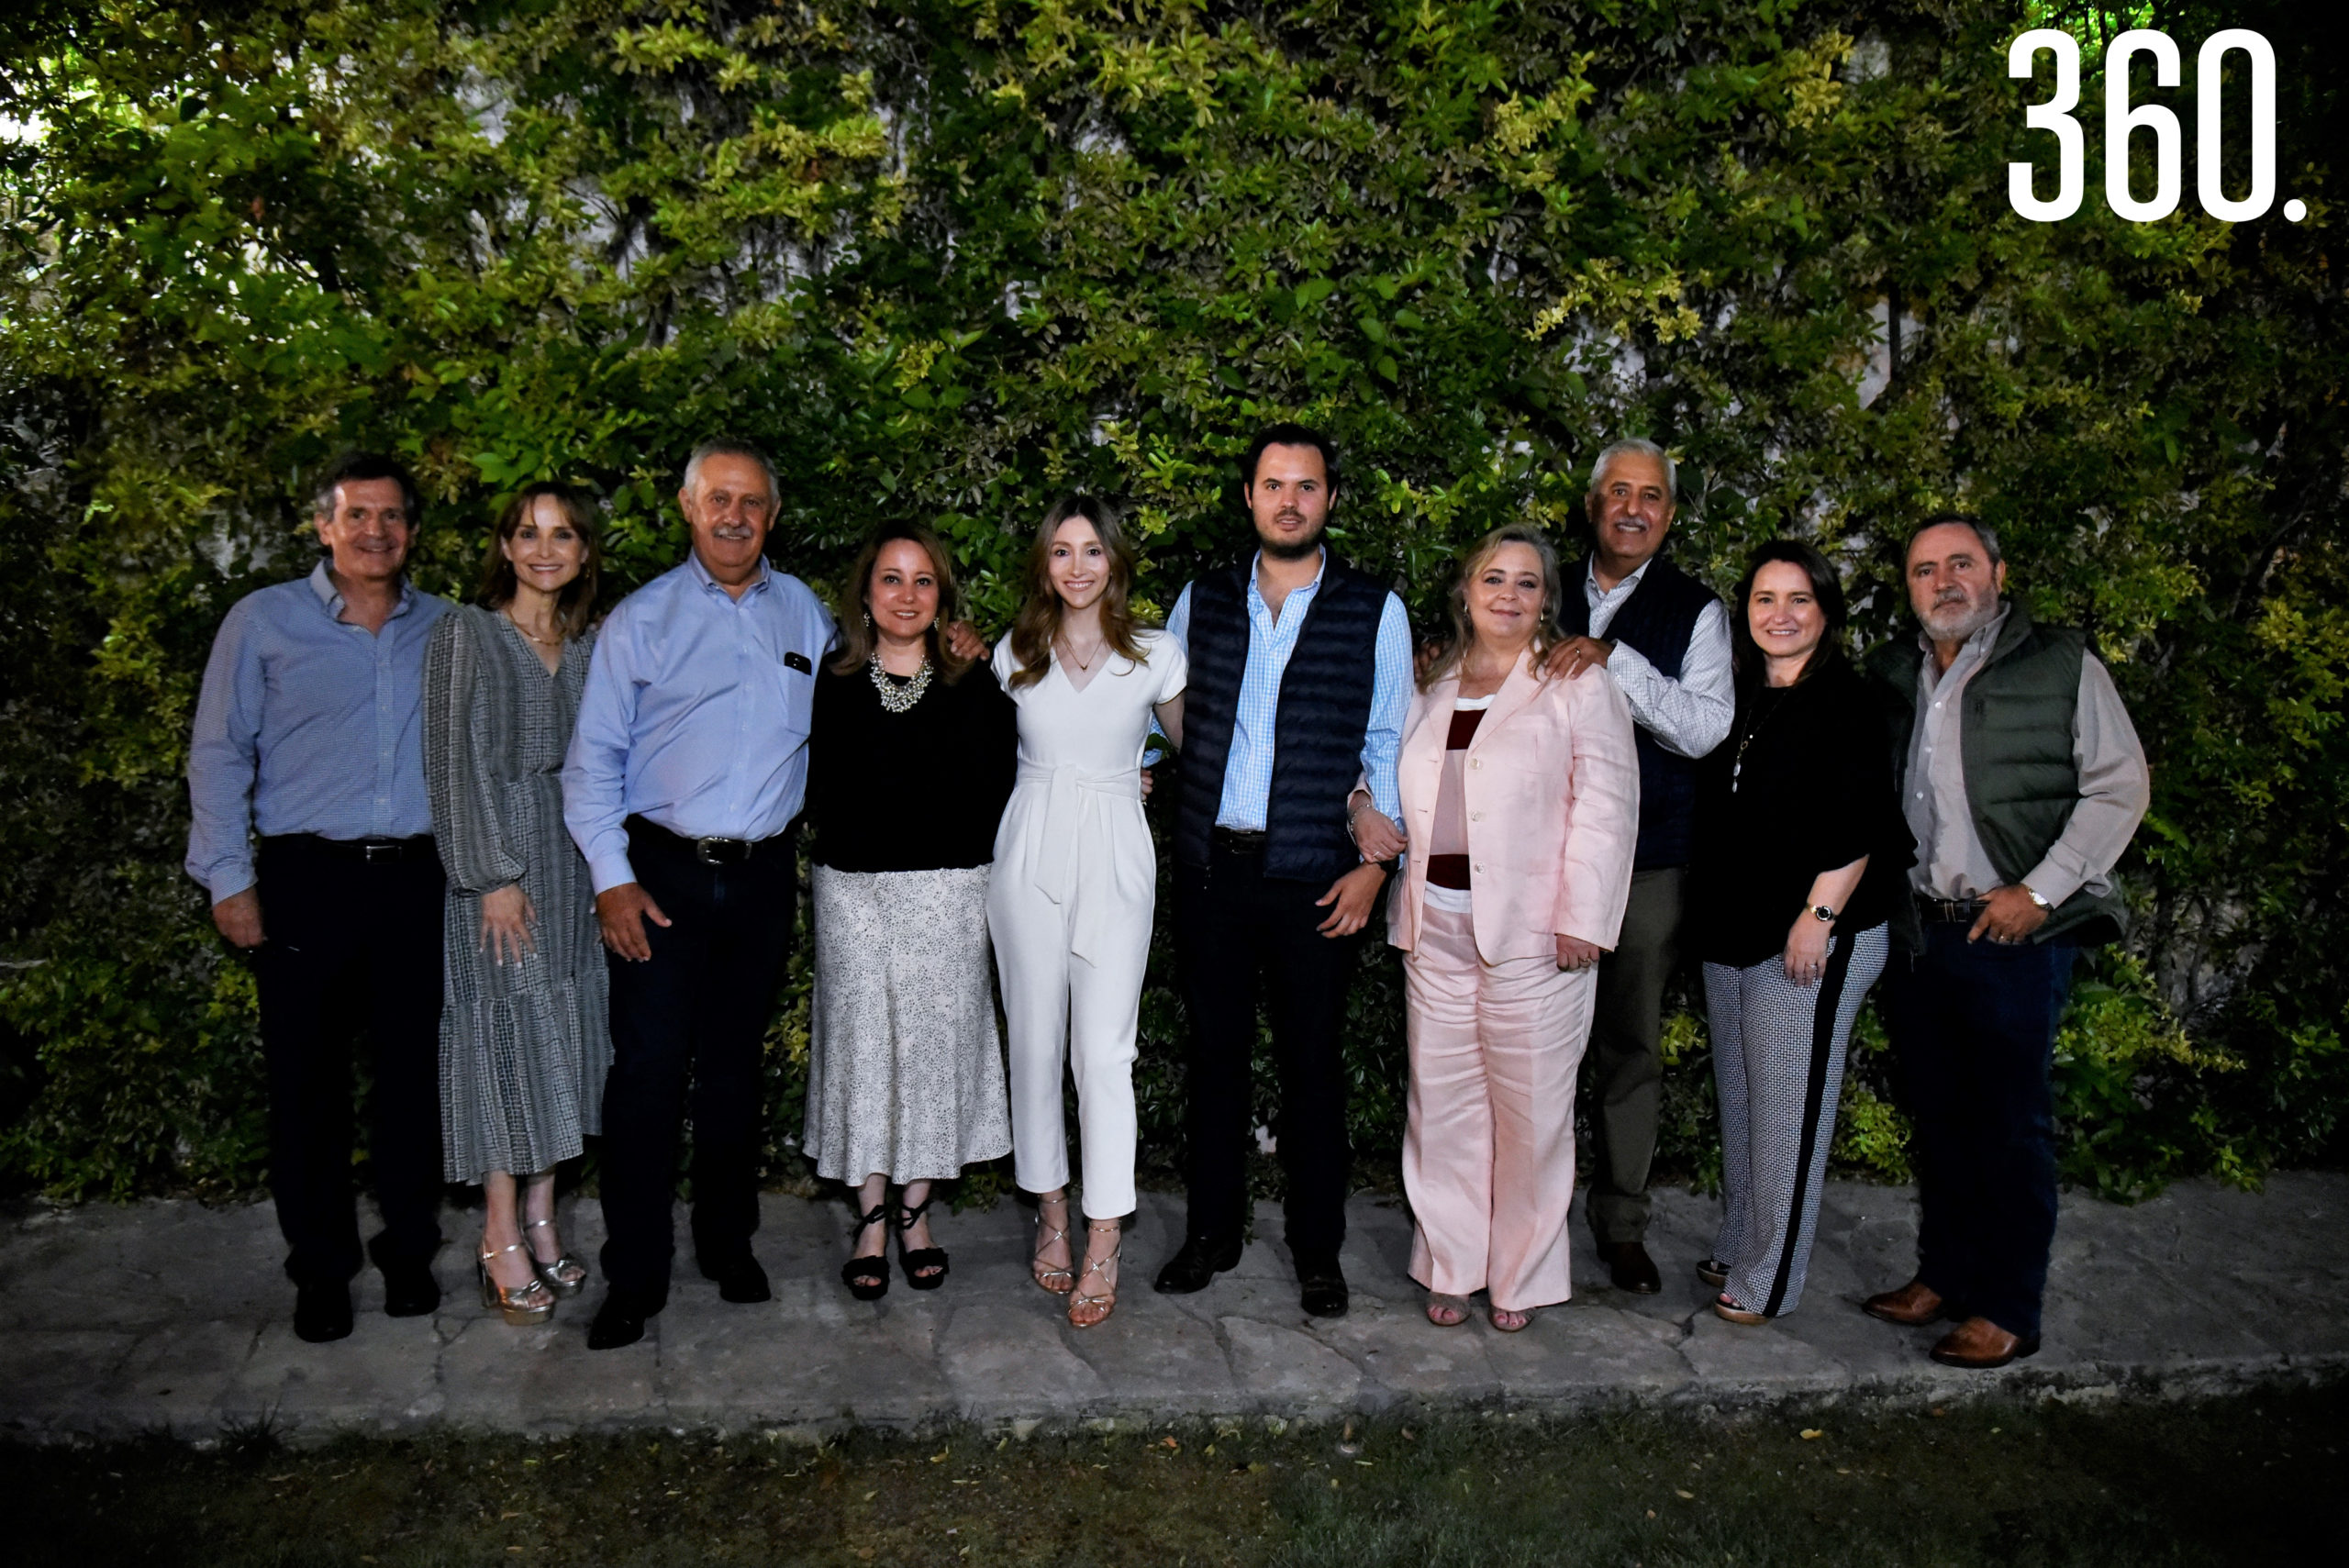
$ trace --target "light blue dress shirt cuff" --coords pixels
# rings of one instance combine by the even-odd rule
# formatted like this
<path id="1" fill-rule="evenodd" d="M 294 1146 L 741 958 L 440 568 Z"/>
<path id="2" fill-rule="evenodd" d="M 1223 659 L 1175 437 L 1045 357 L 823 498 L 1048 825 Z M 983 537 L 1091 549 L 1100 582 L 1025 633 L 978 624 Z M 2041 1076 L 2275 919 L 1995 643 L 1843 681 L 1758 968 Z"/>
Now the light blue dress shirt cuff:
<path id="1" fill-rule="evenodd" d="M 1413 684 L 1412 656 L 1408 618 L 1399 598 L 1390 593 L 1386 601 L 1376 639 L 1373 700 L 1361 756 L 1363 772 L 1375 806 L 1393 822 L 1402 820 L 1397 765 Z"/>

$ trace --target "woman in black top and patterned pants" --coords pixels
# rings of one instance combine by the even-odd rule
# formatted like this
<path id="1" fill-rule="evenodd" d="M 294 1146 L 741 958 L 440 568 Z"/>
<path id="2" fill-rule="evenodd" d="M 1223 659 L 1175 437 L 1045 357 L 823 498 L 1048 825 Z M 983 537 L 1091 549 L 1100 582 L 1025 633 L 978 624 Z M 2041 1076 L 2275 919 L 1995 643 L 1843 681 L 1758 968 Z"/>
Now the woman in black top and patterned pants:
<path id="1" fill-rule="evenodd" d="M 943 542 L 925 525 L 902 521 L 878 527 L 852 567 L 841 597 L 841 646 L 815 685 L 806 818 L 813 829 L 815 977 L 804 1140 L 819 1174 L 855 1188 L 859 1218 L 843 1279 L 861 1300 L 887 1289 L 886 1235 L 896 1229 L 907 1284 L 935 1289 L 948 1275 L 947 1252 L 931 1242 L 927 1218 L 931 1183 L 1012 1150 L 1008 1097 L 996 1023 L 986 912 L 994 839 L 1016 775 L 1017 711 L 986 665 L 955 655 L 944 634 L 957 601 L 952 560 Z M 904 1189 L 898 1207 L 885 1202 L 891 1184 Z"/>
<path id="2" fill-rule="evenodd" d="M 1731 738 L 1708 759 L 1701 775 L 1691 904 L 1704 975 L 1723 1141 L 1725 1211 L 1712 1257 L 1698 1272 L 1722 1290 L 1714 1310 L 1731 1322 L 1757 1323 L 1793 1309 L 1800 1298 L 1825 1173 L 1849 1037 L 1863 999 L 1887 961 L 1887 917 L 1915 854 L 1898 802 L 1879 707 L 1840 647 L 1845 603 L 1831 568 L 1812 546 L 1781 539 L 1760 548 L 1741 584 L 1732 616 L 1740 696 Z"/>

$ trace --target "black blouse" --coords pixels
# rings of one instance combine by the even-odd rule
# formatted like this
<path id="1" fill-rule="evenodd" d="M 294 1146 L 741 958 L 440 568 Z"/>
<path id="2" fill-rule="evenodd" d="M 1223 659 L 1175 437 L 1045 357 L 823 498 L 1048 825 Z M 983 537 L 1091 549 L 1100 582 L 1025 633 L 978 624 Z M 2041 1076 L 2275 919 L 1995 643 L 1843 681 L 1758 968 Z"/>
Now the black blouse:
<path id="1" fill-rule="evenodd" d="M 983 661 L 950 685 L 935 670 L 923 698 L 903 715 L 885 711 L 867 668 L 839 675 L 820 670 L 814 691 L 806 818 L 813 832 L 812 861 L 838 871 L 866 873 L 974 867 L 992 862 L 996 830 L 1014 784 L 1017 767 L 1017 709 Z M 900 689 L 908 682 L 887 676 Z"/>
<path id="2" fill-rule="evenodd" d="M 1778 955 L 1817 876 L 1868 855 L 1868 865 L 1836 925 L 1838 934 L 1854 935 L 1888 918 L 1916 853 L 1897 795 L 1882 703 L 1847 662 L 1837 661 L 1795 686 L 1742 689 L 1731 735 L 1700 765 L 1696 840 L 1689 878 L 1689 920 L 1698 953 L 1704 962 L 1746 967 Z"/>

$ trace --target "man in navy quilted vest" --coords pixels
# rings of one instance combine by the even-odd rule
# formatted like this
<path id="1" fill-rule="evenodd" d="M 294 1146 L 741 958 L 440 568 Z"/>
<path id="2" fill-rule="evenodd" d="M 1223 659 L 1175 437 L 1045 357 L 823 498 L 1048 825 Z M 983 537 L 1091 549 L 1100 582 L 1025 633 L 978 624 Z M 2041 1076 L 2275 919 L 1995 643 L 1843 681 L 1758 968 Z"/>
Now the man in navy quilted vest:
<path id="1" fill-rule="evenodd" d="M 1903 564 L 1920 634 L 1880 647 L 1865 662 L 1887 697 L 1903 807 L 1917 845 L 1910 905 L 1894 913 L 1895 953 L 1887 972 L 1883 1004 L 1914 1134 L 1920 1210 L 1918 1272 L 1909 1284 L 1866 1300 L 1869 1314 L 1903 1326 L 1954 1321 L 1930 1353 L 1945 1365 L 1988 1370 L 2035 1352 L 2057 1208 L 2052 1056 L 2077 948 L 2120 938 L 2127 912 L 2111 873 L 2150 804 L 2147 759 L 2111 678 L 2078 630 L 2035 622 L 2024 603 L 2002 599 L 2007 572 L 1995 532 L 1971 515 L 1930 518 L 1909 539 Z"/>
<path id="2" fill-rule="evenodd" d="M 1594 1028 L 1581 1072 L 1591 1119 L 1587 1218 L 1615 1287 L 1644 1295 L 1661 1290 L 1661 1274 L 1643 1245 L 1651 1207 L 1647 1186 L 1657 1132 L 1662 1076 L 1661 1011 L 1664 989 L 1676 962 L 1686 868 L 1690 857 L 1698 762 L 1724 741 L 1736 706 L 1727 610 L 1709 589 L 1659 557 L 1675 516 L 1676 465 L 1663 449 L 1645 439 L 1627 438 L 1604 449 L 1594 464 L 1586 505 L 1594 539 L 1577 594 L 1567 593 L 1559 618 L 1571 639 L 1553 653 L 1551 671 L 1574 676 L 1593 664 L 1609 668 L 1632 709 L 1640 773 L 1640 816 L 1630 898 L 1617 947 L 1601 961 Z"/>
<path id="3" fill-rule="evenodd" d="M 1340 1265 L 1350 1166 L 1340 1029 L 1360 940 L 1400 840 L 1396 764 L 1412 684 L 1407 613 L 1388 587 L 1331 556 L 1322 541 L 1338 481 L 1335 448 L 1321 433 L 1286 423 L 1261 432 L 1241 460 L 1240 479 L 1258 548 L 1245 562 L 1201 576 L 1185 588 L 1167 622 L 1189 659 L 1175 829 L 1175 930 L 1189 1024 L 1186 1239 L 1155 1280 L 1161 1293 L 1194 1293 L 1239 1262 L 1249 1212 L 1246 1170 L 1258 998 L 1264 991 L 1278 1066 L 1281 1109 L 1272 1128 L 1286 1180 L 1285 1229 L 1307 1313 L 1331 1318 L 1346 1312 L 1349 1290 Z"/>

